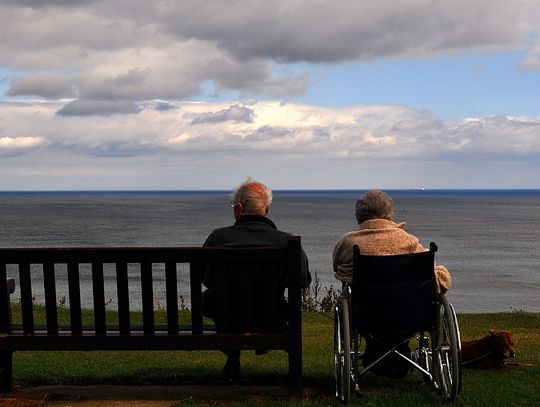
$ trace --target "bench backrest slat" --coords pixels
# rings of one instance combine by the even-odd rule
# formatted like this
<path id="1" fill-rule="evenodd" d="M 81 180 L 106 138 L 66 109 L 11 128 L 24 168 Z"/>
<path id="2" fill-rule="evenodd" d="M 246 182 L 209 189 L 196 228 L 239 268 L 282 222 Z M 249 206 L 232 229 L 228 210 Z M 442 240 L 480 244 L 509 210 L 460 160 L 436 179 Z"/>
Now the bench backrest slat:
<path id="1" fill-rule="evenodd" d="M 264 296 L 264 306 L 266 310 L 265 327 L 266 331 L 270 332 L 272 328 L 278 323 L 278 313 L 285 311 L 274 308 L 278 302 L 275 297 L 275 293 L 277 292 L 278 288 L 278 280 L 272 277 L 272 275 L 275 271 L 270 268 L 265 267 L 264 273 L 264 277 L 266 288 L 263 294 Z"/>
<path id="2" fill-rule="evenodd" d="M 130 333 L 130 312 L 129 297 L 128 272 L 127 263 L 122 262 L 120 263 L 116 263 L 116 272 L 117 290 L 118 308 L 119 330 L 120 334 L 127 335 Z"/>
<path id="3" fill-rule="evenodd" d="M 106 335 L 106 321 L 105 302 L 104 285 L 103 264 L 94 262 L 91 267 L 92 273 L 92 279 L 94 311 L 94 324 L 96 335 Z"/>
<path id="4" fill-rule="evenodd" d="M 289 350 L 297 350 L 289 353 L 290 378 L 295 378 L 296 383 L 291 383 L 291 388 L 301 389 L 302 363 L 301 364 L 302 356 L 301 352 L 302 348 L 302 338 L 301 334 L 302 330 L 301 300 L 300 295 L 289 295 L 289 327 L 290 331 L 289 338 Z M 298 254 L 301 249 L 301 244 L 299 236 L 289 239 L 289 249 L 287 252 L 287 264 L 288 270 L 301 270 L 301 258 Z M 289 293 L 300 293 L 301 289 L 300 284 L 300 278 L 291 278 L 290 272 L 288 275 L 288 287 Z"/>
<path id="5" fill-rule="evenodd" d="M 21 263 L 19 266 L 20 290 L 21 308 L 24 334 L 30 335 L 34 333 L 34 324 L 33 307 L 32 290 L 30 268 L 30 264 L 26 263 Z"/>
<path id="6" fill-rule="evenodd" d="M 144 262 L 141 265 L 141 283 L 142 305 L 144 335 L 150 335 L 154 334 L 154 317 L 153 306 L 154 306 L 153 293 L 152 263 Z"/>
<path id="7" fill-rule="evenodd" d="M 80 283 L 79 264 L 71 262 L 67 264 L 68 278 L 68 287 L 70 310 L 70 318 L 71 330 L 73 335 L 82 335 L 82 325 L 81 306 Z M 22 287 L 22 281 L 21 283 L 21 289 Z"/>
<path id="8" fill-rule="evenodd" d="M 168 334 L 177 334 L 179 326 L 178 319 L 178 298 L 177 279 L 177 275 L 176 264 L 168 262 L 165 266 L 166 294 L 167 320 Z"/>
<path id="9" fill-rule="evenodd" d="M 198 334 L 202 333 L 203 329 L 202 304 L 202 296 L 201 285 L 203 268 L 203 264 L 199 263 L 190 263 L 190 292 L 192 307 L 191 311 L 192 313 L 192 334 Z"/>
<path id="10" fill-rule="evenodd" d="M 47 262 L 43 264 L 43 275 L 45 299 L 47 331 L 48 335 L 58 335 L 58 323 L 57 312 L 56 291 L 55 268 L 54 263 Z"/>
<path id="11" fill-rule="evenodd" d="M 10 304 L 8 292 L 7 281 L 7 272 L 6 263 L 0 261 L 0 333 L 6 333 L 10 331 L 10 321 L 9 314 Z"/>

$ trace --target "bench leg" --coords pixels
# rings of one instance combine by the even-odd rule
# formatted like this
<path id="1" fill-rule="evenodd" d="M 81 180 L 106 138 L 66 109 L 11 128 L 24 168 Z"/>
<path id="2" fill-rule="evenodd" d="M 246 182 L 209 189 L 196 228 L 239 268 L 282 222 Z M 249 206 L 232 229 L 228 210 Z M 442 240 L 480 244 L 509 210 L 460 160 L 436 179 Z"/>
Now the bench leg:
<path id="1" fill-rule="evenodd" d="M 0 393 L 7 393 L 11 391 L 12 383 L 12 358 L 13 352 L 0 352 Z"/>
<path id="2" fill-rule="evenodd" d="M 291 395 L 298 396 L 302 394 L 302 358 L 301 353 L 297 352 L 289 352 L 289 390 Z"/>

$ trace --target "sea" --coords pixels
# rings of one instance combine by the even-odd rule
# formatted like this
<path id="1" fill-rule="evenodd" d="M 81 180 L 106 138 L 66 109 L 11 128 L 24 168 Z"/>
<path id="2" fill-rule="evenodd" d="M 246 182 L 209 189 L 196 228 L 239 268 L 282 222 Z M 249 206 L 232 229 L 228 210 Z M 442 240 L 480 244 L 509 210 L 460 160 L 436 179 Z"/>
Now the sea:
<path id="1" fill-rule="evenodd" d="M 540 312 L 540 190 L 387 190 L 394 200 L 394 221 L 407 223 L 407 230 L 418 237 L 426 248 L 432 240 L 438 244 L 437 262 L 446 265 L 452 276 L 452 287 L 447 296 L 459 313 L 470 313 L 512 311 Z M 0 248 L 22 247 L 135 246 L 201 246 L 211 230 L 234 223 L 228 191 L 109 191 L 71 192 L 0 192 Z M 269 216 L 281 230 L 300 236 L 309 259 L 310 271 L 323 288 L 341 289 L 341 283 L 335 279 L 332 269 L 332 252 L 335 244 L 342 234 L 357 227 L 354 213 L 355 201 L 365 191 L 347 190 L 274 191 L 274 199 Z M 81 286 L 83 306 L 92 307 L 92 292 L 89 265 L 81 269 Z M 157 307 L 164 303 L 164 271 L 158 267 L 154 271 L 154 296 Z M 140 309 L 140 285 L 134 271 L 130 271 L 131 308 Z M 44 303 L 42 273 L 33 266 L 33 294 L 37 303 Z M 105 274 L 108 307 L 115 309 L 115 286 L 112 267 Z M 59 302 L 68 302 L 65 270 L 60 266 L 56 272 L 58 276 L 57 295 Z M 186 268 L 178 268 L 181 300 L 189 307 L 189 288 Z M 17 270 L 10 265 L 7 275 L 18 280 Z M 17 289 L 13 296 L 20 296 Z"/>

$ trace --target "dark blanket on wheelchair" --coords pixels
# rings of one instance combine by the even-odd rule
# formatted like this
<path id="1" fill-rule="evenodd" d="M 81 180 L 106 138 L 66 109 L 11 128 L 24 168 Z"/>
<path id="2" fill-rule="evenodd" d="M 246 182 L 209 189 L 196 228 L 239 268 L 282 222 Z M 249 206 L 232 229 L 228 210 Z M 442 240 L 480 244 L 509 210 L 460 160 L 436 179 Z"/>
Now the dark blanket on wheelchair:
<path id="1" fill-rule="evenodd" d="M 408 338 L 398 334 L 378 334 L 375 338 L 370 335 L 366 335 L 366 347 L 363 359 L 363 365 L 366 367 L 384 354 L 398 343 L 403 342 L 398 346 L 396 350 L 405 356 L 410 358 L 411 352 L 408 342 Z M 411 369 L 411 365 L 398 355 L 391 353 L 371 368 L 370 371 L 378 375 L 390 378 L 399 379 L 403 378 L 408 374 Z"/>

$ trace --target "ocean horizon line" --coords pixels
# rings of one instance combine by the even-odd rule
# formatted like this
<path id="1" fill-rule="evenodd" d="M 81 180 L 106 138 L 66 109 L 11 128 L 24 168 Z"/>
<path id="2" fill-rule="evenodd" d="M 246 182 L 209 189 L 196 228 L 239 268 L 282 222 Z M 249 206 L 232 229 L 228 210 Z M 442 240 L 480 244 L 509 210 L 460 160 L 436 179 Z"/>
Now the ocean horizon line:
<path id="1" fill-rule="evenodd" d="M 285 189 L 273 189 L 273 193 L 297 193 L 301 194 L 318 193 L 328 194 L 331 193 L 337 194 L 360 193 L 373 189 L 378 189 L 392 193 L 423 193 L 427 194 L 434 193 L 438 194 L 443 193 L 457 193 L 461 194 L 466 193 L 540 193 L 540 188 L 356 188 L 352 189 L 324 188 L 289 188 Z M 47 189 L 39 190 L 0 190 L 0 195 L 23 194 L 119 194 L 131 193 L 146 194 L 211 194 L 230 193 L 234 189 L 89 189 L 85 190 L 73 189 Z"/>

